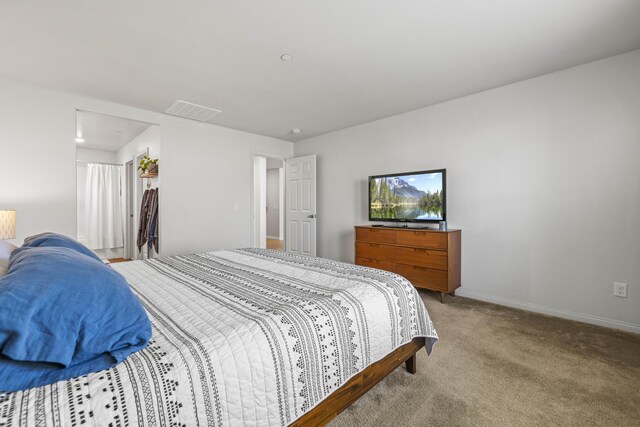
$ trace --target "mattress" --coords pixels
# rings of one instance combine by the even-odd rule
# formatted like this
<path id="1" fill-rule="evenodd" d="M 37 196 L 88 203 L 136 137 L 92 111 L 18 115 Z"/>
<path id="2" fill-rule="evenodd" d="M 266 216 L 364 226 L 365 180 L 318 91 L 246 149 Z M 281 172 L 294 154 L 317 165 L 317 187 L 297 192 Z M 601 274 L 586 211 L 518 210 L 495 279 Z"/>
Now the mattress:
<path id="1" fill-rule="evenodd" d="M 164 426 L 287 425 L 311 409 L 353 376 L 415 337 L 426 337 L 428 352 L 437 339 L 436 331 L 417 292 L 407 280 L 393 273 L 317 258 L 259 249 L 245 249 L 168 257 L 113 265 L 127 280 L 147 311 L 153 326 L 153 336 L 147 348 L 132 355 L 114 368 L 46 386 L 0 395 L 0 425 L 5 426 Z"/>

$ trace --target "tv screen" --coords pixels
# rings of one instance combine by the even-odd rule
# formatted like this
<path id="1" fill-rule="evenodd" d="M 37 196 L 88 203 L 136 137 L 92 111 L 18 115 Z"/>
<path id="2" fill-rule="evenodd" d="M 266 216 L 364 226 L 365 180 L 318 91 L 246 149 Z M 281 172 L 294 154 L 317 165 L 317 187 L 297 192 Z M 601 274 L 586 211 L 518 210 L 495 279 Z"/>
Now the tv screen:
<path id="1" fill-rule="evenodd" d="M 436 222 L 446 220 L 446 169 L 375 176 L 369 177 L 369 221 L 376 221 Z"/>

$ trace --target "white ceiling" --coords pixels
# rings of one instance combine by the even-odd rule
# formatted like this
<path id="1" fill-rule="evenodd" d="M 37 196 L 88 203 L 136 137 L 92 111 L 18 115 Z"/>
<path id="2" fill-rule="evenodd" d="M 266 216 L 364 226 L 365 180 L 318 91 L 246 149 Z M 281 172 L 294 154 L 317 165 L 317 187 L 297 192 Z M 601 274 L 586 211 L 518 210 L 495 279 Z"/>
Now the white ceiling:
<path id="1" fill-rule="evenodd" d="M 97 113 L 84 111 L 77 111 L 76 117 L 77 131 L 77 135 L 82 137 L 86 142 L 80 143 L 76 146 L 83 148 L 110 151 L 117 151 L 139 135 L 153 124 Z"/>
<path id="2" fill-rule="evenodd" d="M 0 2 L 0 76 L 162 112 L 178 99 L 223 110 L 213 123 L 293 141 L 403 112 L 631 50 L 640 49 L 640 0 L 403 0 L 290 0 L 268 1 L 251 0 L 187 1 L 160 0 L 116 1 L 58 1 L 23 0 Z M 286 63 L 279 59 L 286 52 L 294 57 Z M 290 134 L 292 128 L 304 129 L 300 135 Z"/>

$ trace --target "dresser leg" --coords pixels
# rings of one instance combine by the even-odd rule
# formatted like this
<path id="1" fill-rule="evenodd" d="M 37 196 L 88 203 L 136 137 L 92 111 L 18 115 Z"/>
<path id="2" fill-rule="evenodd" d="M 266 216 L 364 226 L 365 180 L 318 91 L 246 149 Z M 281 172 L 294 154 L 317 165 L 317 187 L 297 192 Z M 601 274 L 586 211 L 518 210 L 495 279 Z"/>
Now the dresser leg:
<path id="1" fill-rule="evenodd" d="M 443 303 L 444 303 L 444 292 L 440 292 L 440 302 Z"/>
<path id="2" fill-rule="evenodd" d="M 457 296 L 455 294 L 455 290 L 454 290 L 449 294 L 453 297 Z"/>

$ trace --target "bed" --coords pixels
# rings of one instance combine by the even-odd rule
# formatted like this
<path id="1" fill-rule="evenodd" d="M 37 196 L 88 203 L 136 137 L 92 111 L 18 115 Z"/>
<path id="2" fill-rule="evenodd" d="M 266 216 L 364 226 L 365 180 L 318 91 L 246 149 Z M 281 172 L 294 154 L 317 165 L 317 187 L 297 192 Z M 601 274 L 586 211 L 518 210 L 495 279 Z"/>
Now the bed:
<path id="1" fill-rule="evenodd" d="M 428 352 L 437 340 L 436 331 L 418 294 L 408 281 L 393 273 L 322 259 L 260 249 L 242 249 L 113 264 L 127 280 L 145 308 L 153 325 L 153 335 L 148 347 L 130 356 L 114 368 L 46 386 L 19 392 L 0 394 L 0 426 L 70 426 L 93 425 L 131 426 L 183 426 L 324 424 L 387 374 L 406 361 L 408 371 L 415 371 L 415 353 L 424 346 Z"/>

